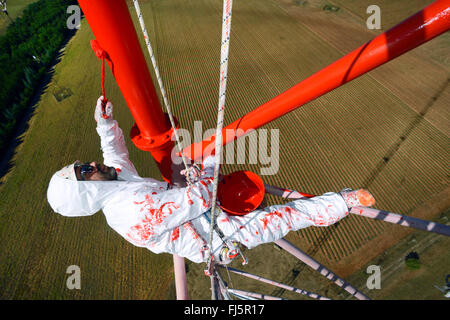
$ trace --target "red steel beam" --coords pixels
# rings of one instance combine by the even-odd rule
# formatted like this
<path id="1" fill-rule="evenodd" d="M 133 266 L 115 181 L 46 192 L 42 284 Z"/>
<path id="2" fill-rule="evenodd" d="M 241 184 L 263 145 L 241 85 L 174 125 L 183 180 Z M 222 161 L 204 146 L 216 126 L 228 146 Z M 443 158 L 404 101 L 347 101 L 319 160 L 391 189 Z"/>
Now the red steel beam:
<path id="1" fill-rule="evenodd" d="M 172 178 L 171 162 L 171 152 L 174 144 L 171 138 L 173 133 L 170 124 L 162 110 L 147 64 L 141 49 L 137 34 L 125 0 L 78 0 L 79 4 L 100 47 L 106 52 L 108 64 L 136 123 L 130 133 L 133 142 L 139 149 L 150 152 L 157 163 L 164 179 L 170 182 Z"/>
<path id="2" fill-rule="evenodd" d="M 222 132 L 222 144 L 224 145 L 268 123 L 333 90 L 399 56 L 434 38 L 450 29 L 450 0 L 438 0 L 396 26 L 385 32 L 321 70 L 225 127 Z M 184 154 L 190 158 L 198 161 L 202 156 L 206 156 L 214 150 L 215 134 L 201 142 L 192 144 L 183 150 Z"/>

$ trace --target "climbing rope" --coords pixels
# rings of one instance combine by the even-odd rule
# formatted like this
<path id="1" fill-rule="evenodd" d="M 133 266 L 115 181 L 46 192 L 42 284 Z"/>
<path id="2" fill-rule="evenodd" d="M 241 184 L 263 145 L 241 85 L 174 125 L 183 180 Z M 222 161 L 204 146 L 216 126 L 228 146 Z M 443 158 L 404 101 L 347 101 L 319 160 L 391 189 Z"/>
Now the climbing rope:
<path id="1" fill-rule="evenodd" d="M 214 262 L 212 249 L 213 235 L 215 229 L 217 232 L 216 221 L 216 207 L 218 183 L 219 177 L 222 152 L 222 130 L 223 126 L 226 92 L 226 85 L 228 65 L 228 58 L 230 38 L 230 34 L 232 11 L 232 0 L 224 0 L 223 5 L 222 28 L 221 54 L 220 71 L 219 97 L 215 149 L 215 158 L 212 202 L 208 253 L 207 270 L 213 271 L 209 273 L 211 279 L 216 276 L 214 269 Z M 189 167 L 184 154 L 182 151 L 181 145 L 173 116 L 162 81 L 144 21 L 138 0 L 133 0 L 134 5 L 144 37 L 145 41 L 154 69 L 166 109 L 173 129 L 177 144 L 178 149 L 183 161 L 185 168 L 182 172 L 186 177 L 188 184 L 192 184 L 196 176 L 198 176 L 198 168 L 194 166 Z"/>
<path id="2" fill-rule="evenodd" d="M 160 75 L 155 56 L 154 55 L 143 17 L 139 4 L 138 0 L 133 0 L 134 5 L 144 37 L 147 48 L 152 62 L 159 86 L 165 107 L 170 120 L 171 125 L 173 130 L 179 152 L 181 156 L 185 169 L 181 172 L 184 174 L 189 185 L 192 185 L 195 181 L 195 177 L 198 176 L 197 170 L 198 169 L 194 166 L 189 167 L 185 156 L 182 149 L 176 126 L 173 115 L 167 96 L 162 80 Z"/>
<path id="3" fill-rule="evenodd" d="M 219 99 L 218 106 L 218 112 L 215 142 L 215 156 L 214 175 L 211 214 L 211 218 L 209 238 L 209 243 L 210 255 L 207 264 L 209 266 L 214 264 L 213 256 L 211 251 L 212 249 L 213 235 L 216 222 L 216 202 L 221 159 L 222 155 L 222 131 L 224 118 L 224 114 L 226 95 L 227 74 L 228 68 L 228 56 L 229 52 L 232 10 L 232 0 L 224 0 L 223 4 L 222 27 L 221 54 L 220 67 Z"/>

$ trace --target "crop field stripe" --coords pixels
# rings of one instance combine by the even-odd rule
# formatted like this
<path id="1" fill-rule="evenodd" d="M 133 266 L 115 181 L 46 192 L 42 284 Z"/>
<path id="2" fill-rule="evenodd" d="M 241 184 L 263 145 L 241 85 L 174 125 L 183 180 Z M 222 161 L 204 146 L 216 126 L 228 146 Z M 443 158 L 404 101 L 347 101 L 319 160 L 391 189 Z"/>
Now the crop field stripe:
<path id="1" fill-rule="evenodd" d="M 345 252 L 341 246 L 341 245 L 336 243 L 335 236 L 336 232 L 335 230 L 332 234 L 327 236 L 326 241 L 324 241 L 324 243 L 319 244 L 321 253 L 328 259 L 332 261 L 337 261 L 340 257 L 345 256 Z M 323 230 L 322 234 L 317 236 L 319 238 L 326 232 L 324 231 Z M 341 239 L 339 239 L 339 242 L 341 242 Z M 329 244 L 332 243 L 332 245 Z"/>
<path id="2" fill-rule="evenodd" d="M 432 164 L 433 163 L 440 164 L 448 158 L 445 156 L 449 154 L 449 145 L 450 147 L 449 139 L 441 135 L 429 131 L 430 127 L 422 123 L 412 131 L 408 138 L 408 141 L 404 141 L 405 147 L 411 147 L 410 145 L 418 144 L 423 148 L 418 148 L 415 151 L 415 155 L 422 157 L 428 157 Z"/>
<path id="3" fill-rule="evenodd" d="M 330 250 L 334 250 L 334 252 L 337 252 L 339 257 L 343 257 L 346 256 L 346 251 L 345 247 L 341 238 L 337 236 L 337 232 L 334 230 L 333 230 L 327 238 L 328 241 L 326 242 L 329 242 L 333 244 L 334 245 L 327 248 Z M 323 233 L 327 232 L 324 229 Z"/>
<path id="4" fill-rule="evenodd" d="M 364 154 L 363 153 L 363 155 L 364 155 Z"/>
<path id="5" fill-rule="evenodd" d="M 325 181 L 332 181 L 338 177 L 342 176 L 342 172 L 335 172 L 339 168 L 334 167 L 330 161 L 329 156 L 323 151 L 322 134 L 325 131 L 324 128 L 319 128 L 318 123 L 312 128 L 314 131 L 310 130 L 309 133 L 312 139 L 319 150 L 324 159 L 328 164 L 318 176 L 321 182 L 320 185 L 325 185 L 328 183 Z M 307 123 L 314 123 L 314 118 L 307 117 L 307 112 L 305 115 L 305 119 Z M 334 151 L 333 156 L 334 157 L 337 151 Z"/>
<path id="6" fill-rule="evenodd" d="M 305 61 L 308 57 L 305 53 L 311 49 L 305 47 L 298 41 L 293 41 L 289 39 L 296 39 L 301 35 L 304 37 L 311 38 L 311 33 L 304 28 L 301 24 L 299 24 L 288 15 L 284 15 L 280 18 L 280 11 L 274 16 L 272 11 L 273 7 L 271 4 L 262 15 L 262 10 L 255 10 L 255 14 L 251 16 L 251 19 L 246 19 L 249 32 L 253 30 L 252 26 L 256 24 L 260 27 L 258 28 L 259 32 L 253 35 L 259 39 L 259 43 L 268 48 L 268 52 L 278 66 L 282 63 L 284 72 L 281 78 L 287 77 L 291 78 L 298 79 L 298 74 L 291 75 L 293 70 L 298 70 L 295 65 L 284 63 L 285 59 L 280 59 L 281 57 L 277 54 L 279 46 L 283 46 L 283 50 L 290 54 L 289 56 L 298 56 L 303 57 L 301 60 Z M 283 37 L 288 38 L 289 45 L 283 45 L 283 43 L 279 41 L 271 41 L 267 44 L 266 38 L 261 35 L 266 34 L 265 29 L 268 33 L 272 30 L 283 30 Z M 304 66 L 299 70 L 303 74 L 302 78 L 304 78 L 311 73 L 306 71 Z M 322 48 L 326 48 L 317 42 L 310 41 L 309 45 L 315 48 L 319 44 Z M 266 20 L 269 16 L 271 25 L 267 23 L 261 26 L 260 21 Z M 318 59 L 324 59 L 321 57 L 326 57 L 325 50 L 323 55 L 318 55 Z M 271 52 L 270 48 L 275 48 L 275 55 Z M 268 3 L 264 3 L 261 5 L 269 5 Z M 295 80 L 294 84 L 299 81 Z M 261 3 L 258 1 L 257 5 Z M 288 24 L 289 28 L 285 26 Z M 258 13 L 260 15 L 256 17 Z"/>
<path id="7" fill-rule="evenodd" d="M 424 148 L 416 148 L 413 153 L 408 152 L 407 154 L 403 155 L 403 148 L 401 148 L 397 154 L 398 157 L 402 157 L 406 156 L 408 158 L 410 165 L 414 167 L 416 173 L 424 172 L 424 168 L 436 161 L 431 158 L 427 149 L 430 147 L 428 143 L 422 147 Z M 414 141 L 406 140 L 402 146 L 406 149 L 410 143 L 419 144 L 423 144 L 419 139 L 415 139 L 416 135 L 414 134 L 409 137 Z M 434 166 L 433 172 L 428 171 L 428 177 L 425 176 L 421 178 L 425 180 L 430 179 L 434 180 L 433 175 L 439 172 L 439 166 Z M 446 172 L 444 167 L 442 172 L 442 173 Z M 428 158 L 425 162 L 423 158 Z"/>
<path id="8" fill-rule="evenodd" d="M 319 246 L 320 251 L 323 256 L 331 260 L 337 261 L 342 254 L 338 253 L 335 247 L 336 246 L 330 246 L 329 244 L 330 240 L 329 236 L 324 243 L 318 244 Z M 326 232 L 323 230 L 322 234 L 324 234 Z"/>
<path id="9" fill-rule="evenodd" d="M 350 235 L 352 238 L 353 243 L 354 241 L 354 246 L 353 250 L 356 250 L 361 247 L 361 245 L 365 243 L 369 238 L 376 234 L 376 231 L 368 225 L 363 223 L 354 217 L 351 217 L 350 220 L 352 223 L 349 227 L 351 230 Z"/>
<path id="10" fill-rule="evenodd" d="M 362 233 L 366 235 L 368 239 L 364 239 L 362 235 L 358 238 L 362 243 L 375 236 L 380 232 L 383 230 L 378 230 L 376 227 L 376 223 L 368 218 L 364 218 L 360 217 L 352 216 L 352 220 L 356 228 L 363 231 Z M 359 244 L 358 247 L 360 246 Z"/>
<path id="11" fill-rule="evenodd" d="M 358 175 L 358 171 L 353 168 L 343 165 L 342 161 L 335 161 L 338 159 L 349 158 L 348 153 L 345 149 L 345 138 L 337 134 L 335 130 L 332 126 L 328 126 L 325 131 L 332 133 L 327 135 L 327 137 L 321 136 L 320 132 L 317 132 L 316 136 L 321 138 L 320 144 L 327 144 L 327 149 L 333 151 L 332 155 L 328 155 L 331 161 L 330 165 L 336 172 L 337 170 L 337 175 L 333 174 L 334 177 L 350 177 L 346 180 L 348 185 L 353 185 L 353 180 L 359 180 L 355 177 Z M 332 141 L 336 139 L 338 141 Z"/>
<path id="12" fill-rule="evenodd" d="M 315 244 L 314 243 L 316 239 L 314 232 L 311 228 L 307 228 L 299 231 L 302 236 L 303 239 L 307 241 L 307 243 L 311 244 Z"/>
<path id="13" fill-rule="evenodd" d="M 167 26 L 161 24 L 164 23 L 168 24 L 166 20 L 161 21 L 158 15 L 155 23 L 158 27 L 156 32 L 159 36 L 158 49 L 159 47 L 157 59 L 161 61 L 161 66 L 162 74 L 166 74 L 167 78 L 178 79 L 183 79 L 185 72 L 183 72 L 176 77 L 172 77 L 169 71 L 176 67 L 174 65 L 172 69 L 172 59 L 165 57 L 169 57 L 176 52 L 176 48 L 169 46 L 164 45 L 166 38 L 176 37 L 180 35 L 170 33 L 172 32 L 172 28 L 167 28 Z M 177 96 L 172 94 L 172 90 L 169 90 L 168 94 L 176 101 L 175 108 L 177 118 L 182 111 L 183 110 L 179 110 L 184 106 L 184 102 L 180 101 Z M 172 88 L 175 89 L 175 85 L 171 85 Z M 184 36 L 179 38 L 184 40 Z M 189 94 L 188 98 L 189 100 L 191 96 Z"/>
<path id="14" fill-rule="evenodd" d="M 192 105 L 197 105 L 194 101 L 194 94 L 189 94 L 184 96 L 187 98 L 187 101 L 179 101 L 178 107 L 180 108 L 179 113 L 185 115 L 189 116 L 194 113 L 188 111 L 187 106 Z M 184 79 L 183 83 L 189 87 L 193 86 L 187 84 L 195 83 L 197 79 L 193 77 L 189 78 L 189 74 L 184 70 L 172 78 L 179 79 Z M 186 69 L 190 69 L 196 57 L 198 57 L 197 52 L 195 55 L 191 55 L 187 57 Z M 181 122 L 180 118 L 181 126 L 184 127 L 186 123 L 190 123 L 185 121 Z M 168 35 L 168 38 L 170 38 L 178 35 Z M 172 60 L 169 54 L 167 60 Z M 163 28 L 166 30 L 170 30 L 170 28 Z M 189 30 L 189 28 L 186 29 Z M 175 71 L 175 66 L 174 69 Z M 188 119 L 191 120 L 193 119 Z"/>
<path id="15" fill-rule="evenodd" d="M 335 237 L 335 242 L 339 243 L 342 247 L 343 253 L 340 257 L 341 258 L 346 256 L 353 252 L 353 248 L 354 244 L 352 242 L 349 234 L 350 230 L 348 227 L 349 222 L 343 224 L 339 224 L 337 232 L 332 233 Z M 354 234 L 354 230 L 352 230 L 353 232 Z"/>
<path id="16" fill-rule="evenodd" d="M 315 240 L 315 236 L 313 230 L 309 229 L 311 228 L 307 228 L 299 231 L 302 238 L 308 242 L 309 244 L 313 244 Z"/>
<path id="17" fill-rule="evenodd" d="M 356 239 L 356 249 L 358 249 L 363 244 L 370 239 L 376 236 L 381 230 L 378 230 L 375 225 L 372 220 L 366 219 L 360 219 L 360 217 L 352 216 L 351 219 L 356 229 L 357 230 L 361 230 L 361 232 L 357 234 Z"/>
<path id="18" fill-rule="evenodd" d="M 358 141 L 360 145 L 361 139 L 367 140 L 369 135 L 365 132 L 359 133 L 359 138 L 356 137 L 348 131 L 346 127 L 348 124 L 343 123 L 340 112 L 330 112 L 330 118 L 334 118 L 335 122 L 338 125 L 335 126 L 338 136 L 342 137 L 345 142 L 343 145 L 343 149 L 347 145 L 349 149 L 349 153 L 352 154 L 350 151 L 358 146 Z M 371 159 L 377 152 L 381 147 L 377 144 L 377 140 L 379 141 L 382 139 L 377 139 L 374 141 L 372 141 L 374 145 L 369 148 L 366 148 L 363 153 L 358 156 L 353 156 L 354 160 L 364 163 L 366 159 Z M 353 112 L 349 115 L 345 114 L 346 117 L 350 116 L 354 117 L 351 119 L 346 118 L 346 122 L 352 126 L 359 125 L 368 125 L 367 121 L 356 118 L 354 118 L 357 112 Z M 358 109 L 354 110 L 358 112 Z M 365 160 L 358 160 L 363 159 Z"/>
<path id="19" fill-rule="evenodd" d="M 289 72 L 296 67 L 292 65 L 286 66 L 284 63 L 282 68 L 281 68 L 280 63 L 283 63 L 283 59 L 280 59 L 280 56 L 277 55 L 271 59 L 274 64 L 279 66 L 283 71 L 282 75 L 280 77 L 280 83 L 286 82 L 286 78 L 290 78 L 291 81 L 288 81 L 292 84 L 296 84 L 298 77 L 297 73 L 294 78 L 295 80 L 293 82 Z M 268 44 L 262 36 L 260 35 L 265 33 L 258 30 L 258 32 L 254 32 L 252 26 L 252 20 L 249 20 L 254 17 L 250 17 L 249 19 L 246 19 L 242 22 L 247 22 L 248 24 L 247 32 L 249 36 L 252 35 L 254 40 L 256 36 L 260 40 L 251 42 L 256 44 L 257 41 L 259 47 L 265 47 L 267 52 L 270 54 L 270 43 Z M 284 48 L 291 51 L 288 51 L 293 54 L 300 54 L 305 50 L 292 50 L 297 43 L 293 41 L 290 41 L 290 45 Z M 263 28 L 273 29 L 268 23 L 272 23 L 273 25 L 275 19 L 271 18 L 269 22 L 262 26 Z M 289 28 L 284 30 L 284 31 L 288 37 L 290 29 Z M 260 51 L 254 51 L 256 55 Z M 240 19 L 238 15 L 236 19 Z M 266 61 L 262 61 L 263 63 L 267 63 Z M 275 46 L 278 47 L 279 43 Z M 269 69 L 263 68 L 267 70 Z"/>
<path id="20" fill-rule="evenodd" d="M 369 234 L 369 236 L 370 236 L 370 235 Z"/>
<path id="21" fill-rule="evenodd" d="M 331 139 L 332 139 L 336 136 L 332 135 L 334 134 L 328 135 L 328 129 L 333 130 L 333 129 L 328 128 L 327 127 L 325 131 L 324 128 L 317 128 L 318 131 L 312 133 L 312 134 L 315 138 L 314 139 L 316 143 L 319 147 L 322 152 L 323 156 L 327 159 L 327 161 L 329 164 L 329 168 L 333 168 L 331 169 L 338 172 L 332 173 L 328 176 L 323 178 L 323 182 L 335 179 L 334 177 L 339 177 L 346 176 L 348 175 L 344 175 L 341 168 L 337 166 L 333 166 L 333 165 L 330 161 L 330 159 L 322 149 L 320 145 L 324 144 L 322 132 L 326 131 L 327 133 L 327 137 Z M 338 154 L 342 152 L 342 150 L 338 148 L 334 148 L 332 147 L 330 148 L 334 149 L 333 154 L 331 158 L 331 160 L 334 158 L 340 158 L 343 156 L 338 156 Z M 315 120 L 312 118 L 304 118 L 310 123 Z M 334 144 L 330 143 L 330 147 Z"/>
<path id="22" fill-rule="evenodd" d="M 344 257 L 350 255 L 355 249 L 356 242 L 353 241 L 353 237 L 352 236 L 355 232 L 356 231 L 349 228 L 349 223 L 347 223 L 342 226 L 340 225 L 338 226 L 343 228 L 340 231 L 336 236 L 342 243 L 342 244 L 345 249 L 345 254 L 341 257 Z"/>
<path id="23" fill-rule="evenodd" d="M 323 153 L 314 141 L 312 137 L 309 132 L 305 129 L 305 135 L 302 136 L 302 139 L 308 138 L 306 142 L 307 142 L 306 149 L 301 149 L 294 154 L 307 155 L 312 158 L 303 165 L 308 173 L 312 171 L 308 167 L 314 166 L 319 155 Z M 312 191 L 317 190 L 319 189 L 318 185 L 321 186 L 317 182 L 325 173 L 323 168 L 319 175 L 314 176 L 314 180 L 308 182 L 312 186 L 311 191 L 307 191 L 313 193 Z M 297 124 L 304 125 L 300 120 Z"/>
<path id="24" fill-rule="evenodd" d="M 346 220 L 339 223 L 339 235 L 346 239 L 347 244 L 345 246 L 347 249 L 346 255 L 348 255 L 352 252 L 358 247 L 358 243 L 360 243 L 361 242 L 356 239 L 357 238 L 358 230 L 354 224 L 352 220 L 347 219 Z"/>
<path id="25" fill-rule="evenodd" d="M 320 227 L 313 227 L 309 228 L 312 229 L 313 233 L 313 242 L 310 244 L 315 248 L 311 250 L 315 251 L 319 251 L 327 258 L 329 258 L 329 254 L 330 250 L 333 250 L 333 254 L 337 256 L 341 256 L 342 255 L 341 248 L 335 245 L 331 246 L 328 246 L 327 243 L 330 242 L 330 237 L 331 237 L 330 233 L 335 232 L 335 230 L 331 231 L 329 230 L 323 229 Z"/>
<path id="26" fill-rule="evenodd" d="M 280 86 L 286 79 L 282 77 L 283 72 L 277 71 L 282 68 L 270 68 L 265 67 L 266 61 L 262 61 L 259 57 L 261 51 L 255 49 L 262 49 L 260 48 L 266 49 L 268 47 L 262 45 L 256 41 L 251 37 L 255 35 L 250 32 L 249 31 L 245 36 L 241 42 L 241 45 L 246 48 L 249 53 L 253 55 L 252 59 L 257 63 L 263 73 L 267 75 L 267 79 L 272 85 L 272 87 L 276 88 L 276 92 L 280 92 L 282 88 Z M 277 64 L 276 60 L 272 59 L 270 62 Z M 268 76 L 267 72 L 270 70 L 272 76 Z M 275 75 L 278 79 L 278 82 L 274 77 Z M 265 50 L 263 52 L 267 53 L 267 51 Z M 238 18 L 234 20 L 239 20 Z"/>

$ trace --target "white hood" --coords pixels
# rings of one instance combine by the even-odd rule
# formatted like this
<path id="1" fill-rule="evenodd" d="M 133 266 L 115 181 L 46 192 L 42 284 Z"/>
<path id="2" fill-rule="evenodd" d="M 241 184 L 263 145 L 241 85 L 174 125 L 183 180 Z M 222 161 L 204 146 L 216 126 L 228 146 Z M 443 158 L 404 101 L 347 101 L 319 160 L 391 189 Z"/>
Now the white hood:
<path id="1" fill-rule="evenodd" d="M 92 215 L 101 210 L 105 205 L 108 199 L 112 199 L 112 195 L 124 189 L 127 185 L 127 181 L 74 181 L 62 178 L 55 173 L 51 178 L 47 192 L 47 198 L 50 205 L 55 212 L 65 216 L 83 216 Z"/>

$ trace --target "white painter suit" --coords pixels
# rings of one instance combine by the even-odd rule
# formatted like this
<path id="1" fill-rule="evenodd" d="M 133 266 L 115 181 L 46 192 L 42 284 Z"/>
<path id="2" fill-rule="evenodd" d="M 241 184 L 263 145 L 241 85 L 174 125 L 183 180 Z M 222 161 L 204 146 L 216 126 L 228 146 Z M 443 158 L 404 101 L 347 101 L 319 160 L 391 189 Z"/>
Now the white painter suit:
<path id="1" fill-rule="evenodd" d="M 54 211 L 64 216 L 75 217 L 92 215 L 101 210 L 104 212 L 108 225 L 134 245 L 147 248 L 155 253 L 165 252 L 185 257 L 196 263 L 205 262 L 208 258 L 205 245 L 209 242 L 209 234 L 210 228 L 208 216 L 212 198 L 214 165 L 212 156 L 204 160 L 200 180 L 190 187 L 180 188 L 171 188 L 167 183 L 153 179 L 140 177 L 129 158 L 122 131 L 119 127 L 117 121 L 112 120 L 112 112 L 109 119 L 101 119 L 97 116 L 97 131 L 100 137 L 105 165 L 114 167 L 118 172 L 118 180 L 110 181 L 74 181 L 57 172 L 52 176 L 47 193 L 49 203 Z M 233 240 L 251 248 L 263 243 L 272 242 L 285 236 L 289 231 L 312 226 L 328 226 L 340 220 L 348 214 L 346 203 L 339 193 L 327 193 L 321 196 L 305 200 L 297 200 L 284 205 L 276 205 L 252 212 L 244 216 L 229 216 L 222 211 L 217 218 L 217 225 L 228 240 Z M 220 262 L 219 250 L 223 247 L 223 240 L 214 232 L 213 251 L 216 261 Z"/>

